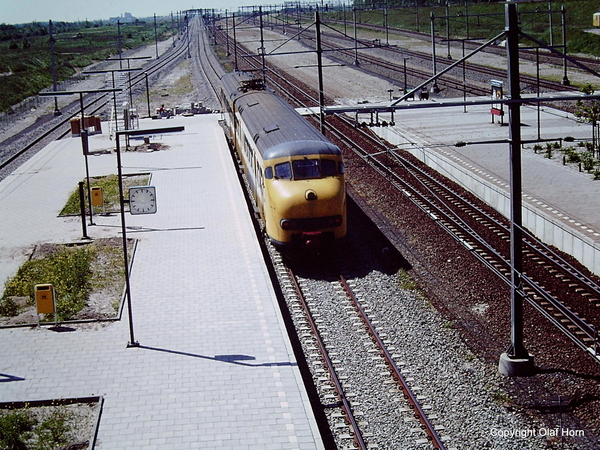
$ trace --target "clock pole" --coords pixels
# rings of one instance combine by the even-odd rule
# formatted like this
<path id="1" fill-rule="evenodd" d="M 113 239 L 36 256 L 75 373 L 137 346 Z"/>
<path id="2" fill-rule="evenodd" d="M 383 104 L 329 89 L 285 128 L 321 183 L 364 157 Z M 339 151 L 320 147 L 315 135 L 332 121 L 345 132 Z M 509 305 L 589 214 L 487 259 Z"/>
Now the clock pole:
<path id="1" fill-rule="evenodd" d="M 122 171 L 120 149 L 120 133 L 116 132 L 116 150 L 117 160 L 118 182 L 119 190 L 120 210 L 123 243 L 124 265 L 124 270 L 126 286 L 126 295 L 128 310 L 130 336 L 130 340 L 127 347 L 138 347 L 139 343 L 135 339 L 134 334 L 131 297 L 128 251 L 126 231 L 125 213 L 124 206 L 126 202 L 123 194 Z"/>
<path id="2" fill-rule="evenodd" d="M 116 144 L 117 166 L 119 192 L 120 210 L 121 224 L 123 240 L 124 269 L 126 285 L 126 295 L 128 310 L 130 337 L 127 347 L 138 347 L 141 345 L 135 339 L 134 333 L 131 296 L 130 279 L 128 251 L 126 230 L 125 211 L 124 205 L 130 200 L 125 201 L 122 178 L 122 170 L 120 148 L 120 136 L 145 135 L 160 133 L 177 132 L 185 129 L 182 125 L 175 127 L 170 127 L 154 129 L 132 130 L 117 131 L 115 134 Z"/>

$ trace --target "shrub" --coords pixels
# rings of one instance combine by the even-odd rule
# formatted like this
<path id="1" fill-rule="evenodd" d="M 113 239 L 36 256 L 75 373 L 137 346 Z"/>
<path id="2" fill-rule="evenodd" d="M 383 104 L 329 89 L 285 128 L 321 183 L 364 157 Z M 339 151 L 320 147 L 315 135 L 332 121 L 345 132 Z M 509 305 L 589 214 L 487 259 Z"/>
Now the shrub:
<path id="1" fill-rule="evenodd" d="M 26 414 L 22 412 L 15 412 L 0 417 L 0 448 L 12 450 L 27 450 L 27 447 L 24 441 L 31 435 L 31 431 L 36 422 Z"/>

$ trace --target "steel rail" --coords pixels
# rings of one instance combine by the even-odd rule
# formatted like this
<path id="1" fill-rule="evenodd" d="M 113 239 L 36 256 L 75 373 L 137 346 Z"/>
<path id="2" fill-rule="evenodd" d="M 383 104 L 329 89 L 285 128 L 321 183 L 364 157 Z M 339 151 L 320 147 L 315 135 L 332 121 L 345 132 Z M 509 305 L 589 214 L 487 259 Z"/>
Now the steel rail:
<path id="1" fill-rule="evenodd" d="M 62 109 L 67 110 L 72 110 L 77 112 L 62 115 L 59 121 L 48 130 L 37 136 L 18 150 L 0 162 L 0 169 L 3 169 L 18 158 L 22 156 L 43 140 L 51 136 L 61 128 L 68 124 L 72 118 L 76 118 L 80 116 L 81 112 L 78 102 L 74 102 Z M 141 73 L 136 74 L 131 80 L 138 80 L 130 84 L 132 88 L 138 83 L 144 80 L 146 73 L 154 73 L 173 61 L 175 59 L 180 56 L 185 49 L 185 45 L 181 44 L 176 51 L 172 51 L 168 53 L 168 57 L 154 61 Z M 91 111 L 92 115 L 98 112 L 104 108 L 110 94 L 103 94 L 101 95 L 92 94 L 84 96 L 84 109 L 88 109 L 94 105 L 104 102 Z M 63 139 L 71 130 L 67 130 L 59 134 L 56 139 Z M 90 97 L 96 97 L 91 100 Z"/>
<path id="2" fill-rule="evenodd" d="M 493 248 L 482 238 L 462 221 L 455 213 L 448 210 L 447 202 L 436 197 L 430 198 L 406 180 L 406 178 L 395 172 L 376 158 L 372 158 L 368 151 L 360 148 L 355 141 L 346 141 L 350 148 L 389 182 L 399 190 L 414 204 L 423 211 L 456 240 L 502 279 L 506 283 L 510 286 L 510 261 L 497 250 Z M 600 363 L 598 332 L 595 326 L 591 325 L 545 289 L 539 282 L 522 272 L 521 276 L 523 283 L 519 288 L 528 302 L 579 347 L 594 358 L 596 362 Z M 565 268 L 557 261 L 542 254 L 545 258 L 554 263 L 556 268 L 562 272 L 570 273 L 572 266 Z M 524 240 L 528 250 L 537 253 L 539 247 L 532 245 L 529 240 Z M 344 133 L 340 131 L 338 138 L 347 139 Z M 489 215 L 477 210 L 489 220 L 493 220 Z M 412 171 L 412 176 L 421 176 Z M 398 161 L 404 159 L 396 155 Z M 353 126 L 347 121 L 346 126 Z M 470 203 L 460 199 L 465 204 Z M 428 183 L 432 180 L 428 177 Z M 439 185 L 438 181 L 432 181 Z M 454 194 L 459 200 L 458 194 Z M 374 143 L 380 145 L 379 141 Z"/>
<path id="3" fill-rule="evenodd" d="M 378 348 L 392 372 L 394 377 L 414 412 L 415 417 L 421 422 L 422 426 L 431 442 L 436 450 L 445 450 L 446 448 L 432 423 L 428 419 L 427 415 L 421 406 L 417 398 L 399 369 L 383 341 L 377 332 L 374 326 L 352 290 L 344 276 L 340 275 L 339 281 L 346 294 L 358 312 L 369 333 L 377 345 Z"/>
<path id="4" fill-rule="evenodd" d="M 437 205 L 423 195 L 418 189 L 406 184 L 406 181 L 379 162 L 367 151 L 360 152 L 355 141 L 349 139 L 344 132 L 339 132 L 330 124 L 326 124 L 328 131 L 334 134 L 389 182 L 402 192 L 419 208 L 431 217 L 448 233 L 505 282 L 510 285 L 510 262 L 469 227 L 464 227 L 464 221 L 457 219 L 456 213 L 446 214 L 445 201 L 437 200 L 443 205 Z M 527 301 L 578 346 L 600 363 L 600 357 L 598 353 L 600 342 L 597 329 L 568 308 L 534 280 L 522 273 L 523 286 L 521 288 Z M 563 265 L 543 251 L 541 255 L 553 264 L 561 271 L 571 275 L 577 282 L 583 284 L 585 288 L 596 292 L 600 291 L 596 284 L 583 275 L 572 275 L 572 272 L 579 273 L 570 265 Z M 534 245 L 538 240 L 527 232 L 530 239 L 525 240 L 528 249 L 537 253 L 543 244 Z M 356 131 L 354 125 L 349 123 L 349 118 L 335 114 L 340 118 Z M 487 214 L 483 215 L 497 225 L 501 225 Z M 382 153 L 396 154 L 386 149 Z M 375 142 L 379 147 L 382 142 Z M 410 164 L 405 159 L 404 164 Z M 461 198 L 464 203 L 470 203 Z M 374 139 L 370 135 L 367 139 Z"/>
<path id="5" fill-rule="evenodd" d="M 286 266 L 286 270 L 291 281 L 298 300 L 301 304 L 314 337 L 317 342 L 319 349 L 331 378 L 331 380 L 334 385 L 339 401 L 341 407 L 347 420 L 351 425 L 353 429 L 353 439 L 355 443 L 362 450 L 366 450 L 368 448 L 360 431 L 357 420 L 353 414 L 350 404 L 344 393 L 340 380 L 336 372 L 332 361 L 328 354 L 326 347 L 314 320 L 312 316 L 304 295 L 295 275 L 291 269 Z"/>

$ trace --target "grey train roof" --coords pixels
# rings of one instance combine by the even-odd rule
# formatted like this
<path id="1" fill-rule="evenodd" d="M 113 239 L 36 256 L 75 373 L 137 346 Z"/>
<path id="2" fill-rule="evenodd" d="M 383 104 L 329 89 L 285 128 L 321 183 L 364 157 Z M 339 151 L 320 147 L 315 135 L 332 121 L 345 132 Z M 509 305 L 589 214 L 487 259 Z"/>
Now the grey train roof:
<path id="1" fill-rule="evenodd" d="M 239 90 L 240 82 L 244 83 L 253 78 L 247 74 L 239 73 L 226 74 L 222 79 L 226 95 L 233 100 L 261 154 L 264 160 L 286 156 L 296 156 L 308 154 L 317 154 L 340 155 L 341 153 L 338 147 L 333 144 L 305 119 L 296 112 L 294 108 L 282 99 L 267 90 Z"/>

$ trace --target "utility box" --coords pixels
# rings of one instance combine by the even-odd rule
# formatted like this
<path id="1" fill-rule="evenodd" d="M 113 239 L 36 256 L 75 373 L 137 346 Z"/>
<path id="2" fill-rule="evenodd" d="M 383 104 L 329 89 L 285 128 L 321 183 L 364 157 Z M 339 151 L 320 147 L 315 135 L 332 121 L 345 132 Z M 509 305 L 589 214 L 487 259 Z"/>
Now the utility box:
<path id="1" fill-rule="evenodd" d="M 96 207 L 105 205 L 104 204 L 103 193 L 103 189 L 100 187 L 92 187 L 91 190 L 92 202 L 92 206 Z"/>
<path id="2" fill-rule="evenodd" d="M 600 12 L 597 12 L 593 14 L 593 26 L 596 27 L 600 27 Z"/>
<path id="3" fill-rule="evenodd" d="M 79 137 L 80 135 L 80 128 L 81 130 L 80 124 L 80 120 L 75 118 L 70 120 L 70 124 L 72 136 L 75 137 Z"/>
<path id="4" fill-rule="evenodd" d="M 34 289 L 35 297 L 37 308 L 37 314 L 48 314 L 55 313 L 56 310 L 55 305 L 55 301 L 54 288 L 52 284 L 37 284 Z"/>

